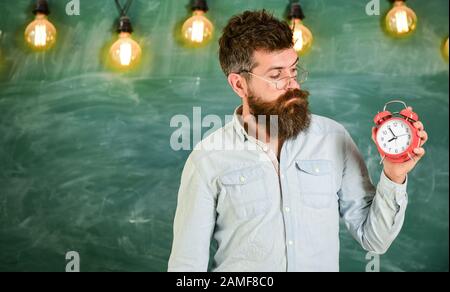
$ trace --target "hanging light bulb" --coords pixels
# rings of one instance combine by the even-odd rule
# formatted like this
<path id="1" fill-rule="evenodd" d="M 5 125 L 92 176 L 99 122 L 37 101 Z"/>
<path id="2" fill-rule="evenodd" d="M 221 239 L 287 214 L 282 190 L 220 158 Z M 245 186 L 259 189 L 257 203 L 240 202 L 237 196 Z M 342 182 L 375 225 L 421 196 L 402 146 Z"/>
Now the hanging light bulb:
<path id="1" fill-rule="evenodd" d="M 52 47 L 56 40 L 56 30 L 53 24 L 47 20 L 49 13 L 48 4 L 46 0 L 37 0 L 36 8 L 32 11 L 35 15 L 35 20 L 28 25 L 25 30 L 25 39 L 28 44 L 33 48 L 39 50 L 46 50 Z"/>
<path id="2" fill-rule="evenodd" d="M 449 59 L 449 38 L 446 39 L 448 40 L 446 40 L 442 49 L 443 50 L 443 54 L 446 60 L 448 61 Z"/>
<path id="3" fill-rule="evenodd" d="M 131 38 L 132 30 L 130 19 L 123 15 L 120 19 L 119 26 L 118 30 L 119 36 L 118 40 L 111 46 L 110 51 L 110 56 L 112 61 L 114 65 L 120 68 L 130 68 L 139 62 L 142 52 L 141 48 L 138 43 Z"/>
<path id="4" fill-rule="evenodd" d="M 208 8 L 206 0 L 196 0 L 192 6 L 193 14 L 194 15 L 185 21 L 182 27 L 182 37 L 186 40 L 188 44 L 195 45 L 201 45 L 207 43 L 212 37 L 214 29 L 213 25 L 210 20 L 205 17 L 205 14 L 208 10 Z"/>
<path id="5" fill-rule="evenodd" d="M 293 36 L 294 48 L 299 55 L 303 55 L 307 53 L 311 47 L 313 42 L 313 37 L 311 31 L 303 24 L 303 20 L 305 17 L 302 9 L 299 3 L 291 3 L 291 10 L 289 15 L 290 21 L 290 25 L 293 31 Z"/>
<path id="6" fill-rule="evenodd" d="M 417 17 L 414 11 L 405 4 L 405 0 L 394 0 L 393 7 L 388 13 L 385 20 L 387 31 L 392 35 L 401 37 L 403 36 L 407 36 L 414 32 L 417 26 Z"/>
<path id="7" fill-rule="evenodd" d="M 0 44 L 1 46 L 2 34 L 3 32 L 0 30 Z M 0 60 L 2 56 L 1 47 L 0 45 L 0 47 Z"/>

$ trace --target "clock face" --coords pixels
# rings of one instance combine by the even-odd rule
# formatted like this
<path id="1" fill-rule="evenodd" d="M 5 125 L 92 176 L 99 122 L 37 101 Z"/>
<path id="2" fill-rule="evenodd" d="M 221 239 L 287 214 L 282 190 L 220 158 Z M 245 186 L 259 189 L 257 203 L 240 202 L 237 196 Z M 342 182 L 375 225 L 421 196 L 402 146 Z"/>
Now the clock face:
<path id="1" fill-rule="evenodd" d="M 411 130 L 406 121 L 397 119 L 393 119 L 386 122 L 382 124 L 377 133 L 376 140 L 381 149 L 387 154 L 395 155 L 400 154 L 406 151 L 410 146 L 412 142 L 412 134 Z"/>

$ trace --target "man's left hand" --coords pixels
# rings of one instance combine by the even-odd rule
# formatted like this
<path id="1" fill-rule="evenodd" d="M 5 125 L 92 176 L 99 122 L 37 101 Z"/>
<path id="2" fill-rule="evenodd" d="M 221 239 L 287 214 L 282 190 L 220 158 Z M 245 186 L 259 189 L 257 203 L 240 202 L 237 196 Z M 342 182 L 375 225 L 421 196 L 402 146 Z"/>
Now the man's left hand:
<path id="1" fill-rule="evenodd" d="M 405 182 L 407 173 L 411 171 L 425 154 L 425 150 L 422 146 L 426 143 L 428 139 L 428 135 L 424 128 L 423 124 L 419 121 L 414 123 L 414 127 L 418 129 L 418 134 L 421 141 L 420 143 L 420 147 L 418 147 L 413 150 L 415 158 L 402 163 L 396 163 L 392 162 L 387 159 L 383 160 L 384 168 L 384 172 L 387 177 L 392 181 L 399 184 L 403 184 Z M 374 127 L 372 130 L 372 139 L 375 143 L 375 132 L 376 128 Z M 411 110 L 413 109 L 409 108 Z"/>

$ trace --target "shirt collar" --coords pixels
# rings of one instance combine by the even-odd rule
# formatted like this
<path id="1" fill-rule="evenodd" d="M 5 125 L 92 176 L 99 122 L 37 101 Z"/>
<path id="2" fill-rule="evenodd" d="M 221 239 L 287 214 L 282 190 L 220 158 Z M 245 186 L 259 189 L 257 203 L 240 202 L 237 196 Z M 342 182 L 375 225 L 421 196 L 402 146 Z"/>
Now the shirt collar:
<path id="1" fill-rule="evenodd" d="M 248 134 L 243 125 L 244 125 L 243 120 L 242 114 L 242 110 L 243 106 L 241 105 L 235 109 L 233 117 L 233 126 L 236 133 L 241 139 L 245 142 L 249 141 L 258 145 L 265 151 L 268 151 L 269 147 L 267 144 L 257 139 L 251 135 Z"/>
<path id="2" fill-rule="evenodd" d="M 233 116 L 233 126 L 235 131 L 239 138 L 240 137 L 245 143 L 248 139 L 248 135 L 243 126 L 242 110 L 243 106 L 241 105 L 235 109 Z"/>

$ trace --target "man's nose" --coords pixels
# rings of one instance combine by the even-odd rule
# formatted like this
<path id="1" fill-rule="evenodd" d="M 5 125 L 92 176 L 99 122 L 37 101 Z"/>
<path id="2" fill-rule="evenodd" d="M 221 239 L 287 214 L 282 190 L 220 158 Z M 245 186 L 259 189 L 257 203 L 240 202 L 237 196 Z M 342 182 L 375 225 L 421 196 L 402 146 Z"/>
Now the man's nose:
<path id="1" fill-rule="evenodd" d="M 288 83 L 287 86 L 286 90 L 297 89 L 301 89 L 301 87 L 296 78 L 291 78 Z"/>

